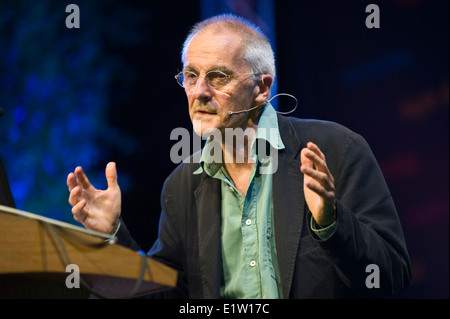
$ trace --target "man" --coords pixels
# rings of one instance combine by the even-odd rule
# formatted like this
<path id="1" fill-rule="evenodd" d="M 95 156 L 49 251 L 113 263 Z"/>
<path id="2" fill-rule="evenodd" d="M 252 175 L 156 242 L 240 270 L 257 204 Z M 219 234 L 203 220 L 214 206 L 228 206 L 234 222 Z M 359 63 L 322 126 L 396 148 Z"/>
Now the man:
<path id="1" fill-rule="evenodd" d="M 150 256 L 178 270 L 179 274 L 178 286 L 168 296 L 196 298 L 335 298 L 388 296 L 400 292 L 410 281 L 410 264 L 402 231 L 393 201 L 370 148 L 362 137 L 335 123 L 287 118 L 277 114 L 268 101 L 275 74 L 273 51 L 264 35 L 249 22 L 230 14 L 209 19 L 196 25 L 186 39 L 182 52 L 183 70 L 176 78 L 187 94 L 190 115 L 196 133 L 208 139 L 199 161 L 185 161 L 165 181 L 161 199 L 162 209 L 158 239 L 150 251 Z M 106 166 L 107 190 L 101 191 L 93 187 L 80 167 L 68 175 L 67 181 L 74 218 L 88 228 L 108 233 L 116 233 L 120 244 L 139 250 L 120 218 L 121 198 L 115 163 Z M 236 137 L 226 139 L 228 130 L 244 132 L 242 142 Z"/>

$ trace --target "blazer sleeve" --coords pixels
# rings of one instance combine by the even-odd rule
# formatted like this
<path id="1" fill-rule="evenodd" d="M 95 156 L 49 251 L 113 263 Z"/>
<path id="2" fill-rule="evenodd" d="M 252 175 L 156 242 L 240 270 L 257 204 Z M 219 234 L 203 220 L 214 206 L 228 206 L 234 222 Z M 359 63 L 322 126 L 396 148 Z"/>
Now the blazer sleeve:
<path id="1" fill-rule="evenodd" d="M 394 295 L 403 289 L 409 284 L 411 277 L 410 261 L 399 218 L 392 198 L 377 162 L 367 142 L 359 135 L 351 132 L 343 145 L 340 145 L 339 155 L 332 159 L 332 173 L 335 179 L 335 186 L 337 202 L 337 223 L 335 233 L 325 241 L 316 238 L 320 245 L 334 265 L 338 275 L 345 284 L 359 295 L 368 296 L 379 296 Z M 369 265 L 378 266 L 380 287 L 376 289 L 369 289 L 366 284 L 366 280 L 370 273 L 366 270 Z"/>
<path id="2" fill-rule="evenodd" d="M 120 219 L 120 223 L 115 235 L 117 239 L 117 244 L 124 246 L 128 248 L 136 251 L 141 250 L 141 248 L 139 244 L 134 240 L 125 224 L 123 219 L 121 217 Z"/>
<path id="3" fill-rule="evenodd" d="M 180 188 L 179 178 L 179 174 L 173 174 L 165 181 L 161 195 L 161 201 L 162 211 L 160 216 L 158 237 L 148 253 L 150 257 L 165 264 L 170 267 L 176 270 L 178 274 L 177 282 L 177 286 L 173 289 L 159 293 L 148 296 L 151 298 L 174 299 L 183 299 L 188 298 L 188 292 L 186 274 L 185 270 L 186 266 L 184 262 L 185 258 L 184 253 L 180 222 L 182 208 L 178 207 L 174 200 L 174 191 L 172 185 L 176 185 Z"/>

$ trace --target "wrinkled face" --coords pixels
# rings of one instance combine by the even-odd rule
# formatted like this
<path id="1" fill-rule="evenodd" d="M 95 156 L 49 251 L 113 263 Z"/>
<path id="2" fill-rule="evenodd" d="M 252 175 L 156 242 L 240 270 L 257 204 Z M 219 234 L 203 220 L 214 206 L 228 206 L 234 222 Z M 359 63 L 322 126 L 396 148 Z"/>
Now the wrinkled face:
<path id="1" fill-rule="evenodd" d="M 206 137 L 212 130 L 217 129 L 223 134 L 225 128 L 235 128 L 240 127 L 245 129 L 249 120 L 249 112 L 229 115 L 229 111 L 246 110 L 260 103 L 258 82 L 249 69 L 245 62 L 243 41 L 241 37 L 231 32 L 223 31 L 219 33 L 208 29 L 202 31 L 193 38 L 189 46 L 185 57 L 183 71 L 189 71 L 195 73 L 198 77 L 196 85 L 190 89 L 185 89 L 188 99 L 190 116 L 197 134 Z M 209 72 L 218 70 L 230 76 L 229 82 L 218 90 L 208 85 L 204 77 Z"/>

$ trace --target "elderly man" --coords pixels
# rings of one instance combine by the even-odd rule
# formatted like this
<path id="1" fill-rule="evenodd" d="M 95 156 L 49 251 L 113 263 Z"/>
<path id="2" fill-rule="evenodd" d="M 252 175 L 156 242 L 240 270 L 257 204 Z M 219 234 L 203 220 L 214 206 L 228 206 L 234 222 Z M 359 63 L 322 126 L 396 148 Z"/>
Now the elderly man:
<path id="1" fill-rule="evenodd" d="M 287 118 L 278 114 L 268 102 L 275 75 L 274 57 L 270 44 L 259 29 L 244 19 L 229 14 L 211 18 L 196 25 L 186 39 L 182 53 L 183 71 L 175 77 L 186 92 L 190 115 L 196 133 L 208 139 L 199 161 L 185 161 L 165 181 L 161 199 L 162 210 L 158 238 L 148 255 L 179 271 L 178 287 L 167 293 L 166 297 L 212 298 L 343 298 L 387 296 L 400 292 L 410 282 L 410 263 L 401 227 L 392 198 L 372 152 L 362 137 L 335 123 Z M 89 182 L 80 166 L 67 179 L 74 218 L 88 228 L 117 235 L 120 244 L 139 250 L 139 245 L 133 240 L 121 218 L 121 196 L 118 184 L 115 163 L 109 163 L 106 168 L 108 187 L 105 191 L 96 190 Z M 225 138 L 230 129 L 243 131 L 243 143 L 235 143 L 237 138 Z M 271 168 L 263 172 L 262 167 Z"/>

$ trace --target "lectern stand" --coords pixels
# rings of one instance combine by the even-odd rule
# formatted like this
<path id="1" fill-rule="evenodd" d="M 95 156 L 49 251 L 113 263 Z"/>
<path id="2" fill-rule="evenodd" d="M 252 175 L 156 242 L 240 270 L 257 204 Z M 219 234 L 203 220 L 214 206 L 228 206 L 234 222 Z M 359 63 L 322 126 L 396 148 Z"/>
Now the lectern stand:
<path id="1" fill-rule="evenodd" d="M 177 275 L 176 271 L 152 259 L 114 243 L 114 239 L 104 234 L 87 230 L 81 227 L 0 205 L 0 298 L 80 298 L 97 297 L 116 298 L 131 297 L 131 293 L 136 297 L 171 288 L 176 286 Z M 75 287 L 78 274 L 81 282 L 79 288 Z"/>

